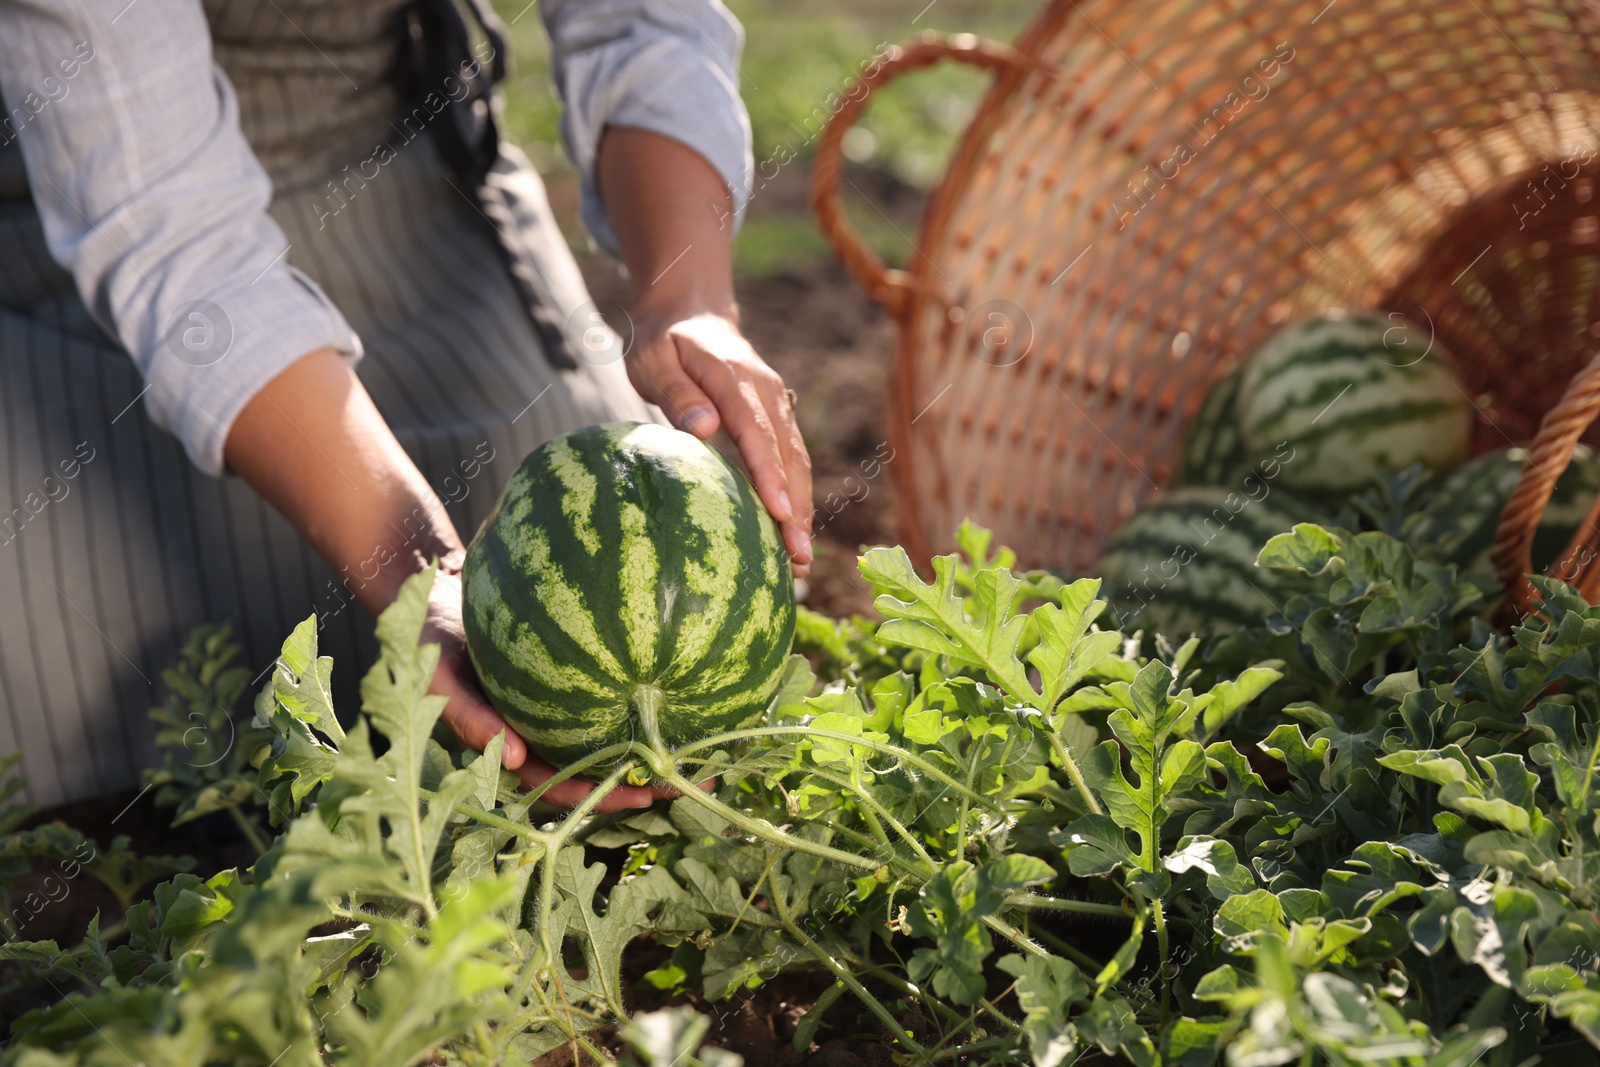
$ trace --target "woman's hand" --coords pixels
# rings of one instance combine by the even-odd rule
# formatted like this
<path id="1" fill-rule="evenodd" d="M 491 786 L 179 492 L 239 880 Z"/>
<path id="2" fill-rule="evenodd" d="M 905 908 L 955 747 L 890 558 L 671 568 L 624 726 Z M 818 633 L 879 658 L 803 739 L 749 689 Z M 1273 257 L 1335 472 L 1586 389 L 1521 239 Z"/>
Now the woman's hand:
<path id="1" fill-rule="evenodd" d="M 481 752 L 497 734 L 504 734 L 503 765 L 517 774 L 524 789 L 533 789 L 556 773 L 556 768 L 528 752 L 526 744 L 485 701 L 466 651 L 459 562 L 444 562 L 434 582 L 421 641 L 440 645 L 441 657 L 430 691 L 449 700 L 441 717 L 463 743 Z M 673 798 L 679 794 L 670 788 L 617 785 L 597 806 L 601 812 L 647 807 L 657 800 Z M 551 788 L 541 799 L 561 807 L 574 807 L 596 787 L 591 781 L 573 777 Z"/>
<path id="2" fill-rule="evenodd" d="M 642 300 L 633 345 L 625 360 L 629 376 L 641 396 L 663 408 L 680 428 L 707 440 L 723 425 L 743 456 L 759 496 L 781 528 L 796 576 L 804 577 L 814 556 L 809 536 L 812 502 L 811 463 L 782 379 L 755 352 L 730 316 L 709 311 L 653 313 Z"/>
<path id="3" fill-rule="evenodd" d="M 700 154 L 673 139 L 641 129 L 609 126 L 603 133 L 596 163 L 597 182 L 637 292 L 633 340 L 625 360 L 630 379 L 643 398 L 660 406 L 676 426 L 705 440 L 723 426 L 740 450 L 760 498 L 779 524 L 797 577 L 806 575 L 813 557 L 810 535 L 813 505 L 810 460 L 782 379 L 760 357 L 740 333 L 731 277 L 731 200 L 720 176 Z"/>

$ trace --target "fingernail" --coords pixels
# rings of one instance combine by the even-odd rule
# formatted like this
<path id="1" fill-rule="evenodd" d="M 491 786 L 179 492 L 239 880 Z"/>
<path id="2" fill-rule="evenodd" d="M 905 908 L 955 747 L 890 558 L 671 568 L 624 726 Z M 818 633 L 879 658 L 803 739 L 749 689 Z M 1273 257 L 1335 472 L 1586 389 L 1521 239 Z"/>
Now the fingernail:
<path id="1" fill-rule="evenodd" d="M 684 413 L 680 424 L 685 431 L 693 433 L 713 417 L 712 412 L 702 407 L 695 407 Z"/>
<path id="2" fill-rule="evenodd" d="M 784 517 L 792 517 L 793 513 L 792 503 L 786 491 L 780 490 L 777 496 L 778 509 L 782 512 Z"/>
<path id="3" fill-rule="evenodd" d="M 810 537 L 803 532 L 798 532 L 796 538 L 796 555 L 809 558 L 812 554 L 812 543 Z"/>

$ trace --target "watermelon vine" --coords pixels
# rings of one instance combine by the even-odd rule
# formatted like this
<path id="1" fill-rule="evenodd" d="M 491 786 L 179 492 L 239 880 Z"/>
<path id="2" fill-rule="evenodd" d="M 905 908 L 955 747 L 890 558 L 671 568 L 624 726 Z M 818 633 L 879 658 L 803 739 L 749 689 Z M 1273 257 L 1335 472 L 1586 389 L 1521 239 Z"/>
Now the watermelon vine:
<path id="1" fill-rule="evenodd" d="M 1015 571 L 1015 556 L 970 525 L 926 580 L 898 548 L 871 549 L 859 561 L 883 621 L 799 615 L 799 647 L 757 722 L 671 745 L 653 728 L 647 693 L 641 735 L 600 747 L 562 770 L 615 784 L 644 774 L 682 794 L 650 810 L 596 814 L 597 792 L 571 813 L 546 808 L 500 767 L 500 742 L 480 754 L 441 744 L 440 699 L 426 694 L 438 649 L 417 645 L 432 572 L 414 577 L 378 625 L 381 655 L 341 727 L 311 619 L 295 630 L 241 733 L 244 754 L 209 765 L 171 760 L 155 775 L 181 819 L 231 808 L 268 845 L 253 866 L 199 879 L 174 858 L 140 859 L 54 826 L 22 830 L 27 811 L 13 802 L 0 816 L 0 879 L 10 922 L 28 865 L 93 853 L 82 872 L 120 888 L 129 907 L 68 945 L 30 939 L 13 923 L 0 953 L 8 993 L 54 987 L 58 995 L 14 1018 L 3 1064 L 373 1064 L 525 1062 L 563 1046 L 592 1059 L 730 1066 L 709 1020 L 686 1009 L 641 1013 L 641 998 L 684 995 L 714 1013 L 785 972 L 813 971 L 821 985 L 793 1038 L 803 1052 L 854 1005 L 901 1063 L 1382 1064 L 1425 1066 L 1593 1062 L 1600 1047 L 1600 802 L 1600 614 L 1559 583 L 1542 583 L 1543 611 L 1502 636 L 1481 620 L 1486 591 L 1395 531 L 1301 525 L 1268 541 L 1259 561 L 1300 591 L 1259 624 L 1179 645 L 1109 627 L 1098 581 Z M 189 706 L 215 714 L 241 692 L 224 639 L 207 631 L 173 675 L 172 732 Z"/>

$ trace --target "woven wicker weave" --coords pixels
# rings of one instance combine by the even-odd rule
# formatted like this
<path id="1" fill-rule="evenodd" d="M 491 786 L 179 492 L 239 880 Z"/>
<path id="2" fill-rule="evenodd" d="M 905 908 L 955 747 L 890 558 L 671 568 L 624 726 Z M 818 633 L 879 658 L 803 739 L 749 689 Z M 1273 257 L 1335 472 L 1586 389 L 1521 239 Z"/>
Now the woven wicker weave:
<path id="1" fill-rule="evenodd" d="M 1149 0 L 1051 2 L 1012 48 L 966 38 L 925 38 L 895 50 L 865 78 L 869 90 L 900 72 L 947 58 L 988 67 L 997 76 L 929 205 L 906 272 L 889 271 L 847 228 L 837 202 L 840 140 L 871 93 L 853 93 L 819 142 L 812 204 L 849 269 L 900 321 L 890 413 L 901 536 L 918 558 L 945 549 L 963 516 L 985 523 L 1030 564 L 1091 571 L 1108 534 L 1167 483 L 1182 431 L 1210 384 L 1283 324 L 1336 307 L 1395 309 L 1431 324 L 1481 410 L 1478 449 L 1530 442 L 1571 382 L 1575 396 L 1543 436 L 1501 528 L 1496 558 L 1510 575 L 1527 565 L 1527 543 L 1555 478 L 1600 405 L 1600 368 L 1574 382 L 1600 346 L 1600 6 L 1581 3 L 1424 0 L 1168 3 Z"/>

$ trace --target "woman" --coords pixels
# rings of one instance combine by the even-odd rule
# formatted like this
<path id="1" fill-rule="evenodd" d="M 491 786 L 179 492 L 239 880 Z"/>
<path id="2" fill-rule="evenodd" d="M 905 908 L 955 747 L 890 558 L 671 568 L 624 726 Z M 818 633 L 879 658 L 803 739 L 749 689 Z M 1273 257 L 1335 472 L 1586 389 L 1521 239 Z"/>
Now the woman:
<path id="1" fill-rule="evenodd" d="M 464 544 L 523 455 L 549 437 L 602 420 L 664 420 L 703 438 L 727 428 L 802 575 L 811 559 L 809 462 L 782 384 L 739 334 L 728 243 L 750 183 L 749 127 L 736 91 L 740 29 L 718 0 L 541 0 L 568 149 L 583 178 L 584 223 L 625 262 L 636 289 L 632 337 L 618 338 L 600 323 L 527 159 L 496 141 L 489 83 L 505 62 L 496 23 L 480 9 L 472 29 L 448 0 L 189 0 L 0 0 L 0 343 L 0 753 L 21 749 L 33 801 L 47 804 L 130 786 L 154 753 L 145 711 L 160 698 L 154 678 L 196 623 L 231 620 L 253 670 L 267 668 L 288 629 L 315 612 L 322 652 L 334 656 L 336 687 L 350 694 L 371 651 L 370 616 L 391 602 L 406 576 L 441 559 L 426 636 L 444 651 L 432 691 L 449 698 L 443 717 L 463 742 L 479 749 L 505 725 L 483 701 L 464 652 L 458 580 Z M 508 730 L 504 761 L 530 786 L 552 773 Z M 650 791 L 624 786 L 605 800 L 609 808 L 649 804 Z M 551 797 L 569 804 L 589 788 L 573 781 Z"/>

